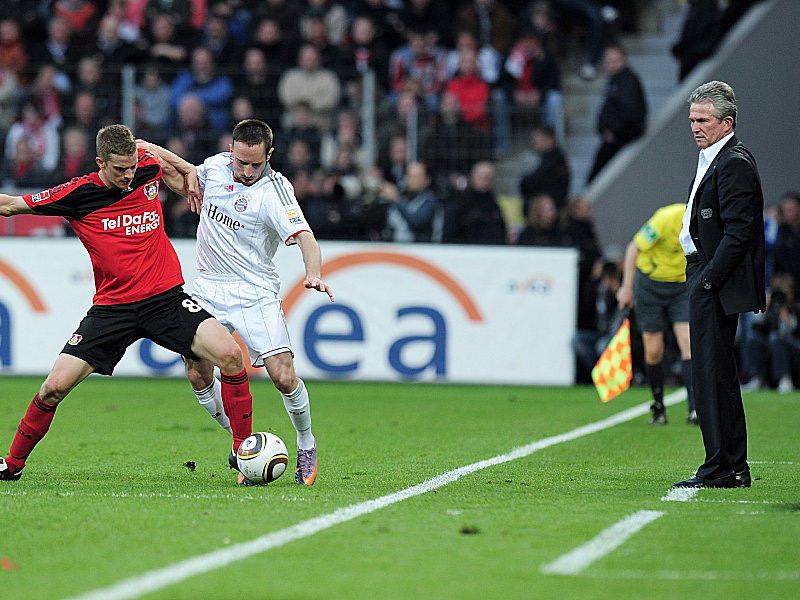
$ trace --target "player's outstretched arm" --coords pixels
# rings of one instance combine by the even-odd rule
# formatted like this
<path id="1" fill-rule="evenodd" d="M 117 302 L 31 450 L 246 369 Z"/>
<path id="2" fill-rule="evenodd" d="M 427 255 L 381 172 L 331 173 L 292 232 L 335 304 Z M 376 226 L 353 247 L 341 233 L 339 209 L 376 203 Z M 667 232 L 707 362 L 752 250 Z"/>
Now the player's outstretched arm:
<path id="1" fill-rule="evenodd" d="M 157 158 L 162 166 L 162 178 L 169 188 L 179 195 L 187 197 L 190 208 L 193 212 L 199 212 L 202 205 L 202 195 L 200 191 L 196 167 L 184 159 L 167 149 L 142 139 L 136 139 L 137 147 L 147 150 Z"/>
<path id="2" fill-rule="evenodd" d="M 0 193 L 0 216 L 7 217 L 13 216 L 19 214 L 30 214 L 34 212 L 25 202 L 21 196 L 13 196 Z"/>
<path id="3" fill-rule="evenodd" d="M 297 242 L 301 250 L 302 256 L 306 271 L 304 286 L 309 289 L 314 289 L 327 294 L 333 303 L 334 297 L 331 288 L 322 281 L 321 274 L 322 260 L 320 247 L 313 234 L 307 231 L 302 231 L 296 235 Z"/>

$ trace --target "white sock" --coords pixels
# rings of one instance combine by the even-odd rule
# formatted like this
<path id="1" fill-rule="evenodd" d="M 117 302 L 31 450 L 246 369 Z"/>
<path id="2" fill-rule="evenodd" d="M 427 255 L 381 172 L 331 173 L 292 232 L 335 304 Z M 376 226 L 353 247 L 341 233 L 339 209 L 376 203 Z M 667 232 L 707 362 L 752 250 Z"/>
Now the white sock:
<path id="1" fill-rule="evenodd" d="M 210 386 L 202 390 L 193 390 L 200 404 L 218 424 L 230 434 L 232 435 L 232 431 L 229 420 L 224 411 L 222 399 L 221 384 L 218 378 L 214 377 Z"/>
<path id="2" fill-rule="evenodd" d="M 297 444 L 300 449 L 310 449 L 314 447 L 315 439 L 311 431 L 311 424 L 310 405 L 308 393 L 303 381 L 299 379 L 299 383 L 296 389 L 288 395 L 281 394 L 286 409 L 297 433 Z"/>

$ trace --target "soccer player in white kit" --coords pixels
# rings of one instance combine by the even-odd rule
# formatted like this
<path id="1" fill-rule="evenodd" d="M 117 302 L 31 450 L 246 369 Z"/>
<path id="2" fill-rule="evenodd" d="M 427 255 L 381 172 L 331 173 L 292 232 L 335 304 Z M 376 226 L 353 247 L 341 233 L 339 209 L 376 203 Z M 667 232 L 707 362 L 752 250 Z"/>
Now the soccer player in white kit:
<path id="1" fill-rule="evenodd" d="M 273 152 L 273 135 L 270 127 L 262 121 L 250 119 L 239 122 L 234 128 L 232 150 L 207 158 L 196 170 L 203 203 L 190 195 L 189 202 L 192 209 L 200 213 L 196 254 L 198 277 L 193 283 L 192 298 L 231 331 L 235 330 L 248 348 L 252 365 L 265 367 L 276 388 L 280 391 L 287 412 L 297 432 L 297 457 L 296 482 L 303 485 L 313 485 L 317 472 L 316 441 L 312 433 L 309 398 L 305 384 L 295 373 L 293 353 L 279 295 L 280 280 L 272 259 L 280 242 L 300 247 L 305 268 L 305 287 L 325 293 L 334 301 L 332 291 L 321 279 L 322 258 L 320 248 L 296 200 L 291 183 L 281 174 L 271 169 L 268 162 Z M 220 385 L 213 375 L 214 366 L 210 361 L 185 358 L 187 376 L 201 405 L 227 430 L 227 421 L 221 400 Z M 162 160 L 186 162 L 163 148 L 152 146 Z M 239 473 L 239 484 L 253 485 Z M 236 469 L 235 455 L 231 453 L 230 464 Z"/>

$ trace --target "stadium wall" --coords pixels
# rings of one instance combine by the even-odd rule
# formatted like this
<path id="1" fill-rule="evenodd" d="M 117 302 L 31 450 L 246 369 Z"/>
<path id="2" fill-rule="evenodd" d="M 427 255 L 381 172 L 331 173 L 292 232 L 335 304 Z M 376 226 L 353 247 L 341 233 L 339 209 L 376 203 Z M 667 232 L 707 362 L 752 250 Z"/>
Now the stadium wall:
<path id="1" fill-rule="evenodd" d="M 571 385 L 574 380 L 574 357 L 569 344 L 575 329 L 578 252 L 570 248 L 535 248 L 321 242 L 326 265 L 323 275 L 334 291 L 336 302 L 303 287 L 304 268 L 297 248 L 280 249 L 275 261 L 283 282 L 281 297 L 295 351 L 298 373 L 305 378 L 389 381 L 434 381 L 460 383 Z M 0 238 L 0 374 L 44 375 L 90 305 L 94 289 L 92 269 L 85 251 L 77 239 Z M 114 373 L 127 376 L 184 376 L 180 357 L 147 341 L 139 341 L 130 348 Z M 175 240 L 175 246 L 183 266 L 189 292 L 195 274 L 193 240 Z M 250 376 L 265 377 L 263 369 L 257 369 Z"/>

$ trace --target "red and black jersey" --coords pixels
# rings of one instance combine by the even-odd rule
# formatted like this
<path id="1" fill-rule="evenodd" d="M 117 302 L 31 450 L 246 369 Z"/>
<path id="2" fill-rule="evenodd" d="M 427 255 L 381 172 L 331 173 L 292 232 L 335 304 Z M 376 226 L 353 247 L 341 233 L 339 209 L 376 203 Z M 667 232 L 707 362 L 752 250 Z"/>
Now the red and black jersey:
<path id="1" fill-rule="evenodd" d="M 62 216 L 67 219 L 89 253 L 93 267 L 96 291 L 93 302 L 100 305 L 127 303 L 145 299 L 184 283 L 179 260 L 164 230 L 162 210 L 158 194 L 162 171 L 159 162 L 152 154 L 139 149 L 137 169 L 130 187 L 125 190 L 106 187 L 97 172 L 72 179 L 68 182 L 36 194 L 23 196 L 24 201 L 38 214 Z"/>

